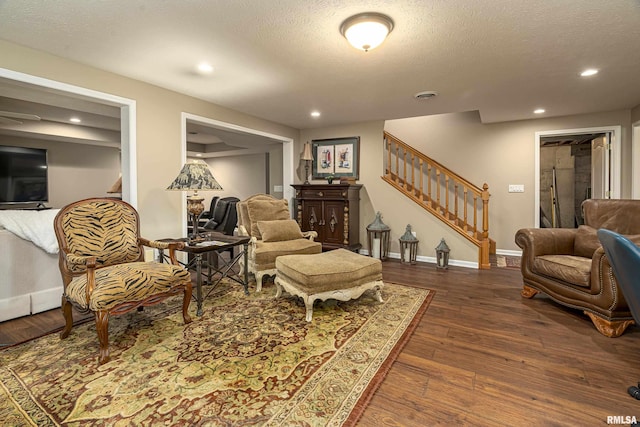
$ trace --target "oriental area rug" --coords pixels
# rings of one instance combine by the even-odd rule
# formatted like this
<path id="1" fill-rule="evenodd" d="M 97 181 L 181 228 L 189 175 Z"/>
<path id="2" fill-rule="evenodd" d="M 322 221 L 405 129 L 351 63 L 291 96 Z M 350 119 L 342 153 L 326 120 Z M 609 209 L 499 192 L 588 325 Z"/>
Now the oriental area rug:
<path id="1" fill-rule="evenodd" d="M 185 327 L 180 314 L 181 296 L 158 305 L 110 319 L 109 329 L 111 362 L 97 366 L 98 343 L 94 321 L 75 326 L 65 341 L 52 334 L 0 351 L 0 421 L 6 426 L 156 426 L 353 426 L 419 321 L 433 296 L 433 291 L 385 282 L 382 294 L 385 302 L 381 303 L 367 293 L 355 301 L 316 303 L 312 322 L 305 322 L 305 307 L 301 300 L 287 295 L 275 300 L 275 287 L 272 283 L 261 292 L 246 296 L 238 284 L 222 281 L 204 301 L 204 314 Z"/>

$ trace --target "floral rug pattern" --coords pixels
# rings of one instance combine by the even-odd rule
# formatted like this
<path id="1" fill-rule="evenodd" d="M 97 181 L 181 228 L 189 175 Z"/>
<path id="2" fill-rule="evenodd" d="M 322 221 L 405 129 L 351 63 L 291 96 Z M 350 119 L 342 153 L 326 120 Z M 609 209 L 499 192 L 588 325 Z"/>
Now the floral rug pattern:
<path id="1" fill-rule="evenodd" d="M 276 299 L 273 285 L 247 297 L 237 284 L 222 282 L 204 302 L 204 315 L 185 327 L 180 314 L 180 296 L 163 304 L 110 319 L 109 329 L 111 361 L 99 367 L 97 363 L 98 342 L 93 321 L 75 327 L 65 341 L 53 334 L 0 351 L 0 418 L 4 425 L 70 426 L 135 425 L 242 426 L 319 426 L 344 424 L 375 378 L 379 381 L 381 367 L 391 363 L 403 341 L 419 321 L 434 293 L 427 290 L 387 283 L 383 290 L 384 303 L 379 303 L 368 292 L 356 301 L 316 303 L 312 322 L 305 322 L 305 308 L 301 300 L 288 296 Z"/>

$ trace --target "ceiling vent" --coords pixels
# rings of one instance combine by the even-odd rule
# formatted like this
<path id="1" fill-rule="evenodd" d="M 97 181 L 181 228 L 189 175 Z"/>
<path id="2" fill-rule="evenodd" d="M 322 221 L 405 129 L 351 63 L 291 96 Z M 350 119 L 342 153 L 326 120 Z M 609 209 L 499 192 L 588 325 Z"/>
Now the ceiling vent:
<path id="1" fill-rule="evenodd" d="M 429 99 L 434 97 L 438 95 L 437 92 L 433 91 L 423 91 L 415 94 L 414 97 L 417 99 Z"/>

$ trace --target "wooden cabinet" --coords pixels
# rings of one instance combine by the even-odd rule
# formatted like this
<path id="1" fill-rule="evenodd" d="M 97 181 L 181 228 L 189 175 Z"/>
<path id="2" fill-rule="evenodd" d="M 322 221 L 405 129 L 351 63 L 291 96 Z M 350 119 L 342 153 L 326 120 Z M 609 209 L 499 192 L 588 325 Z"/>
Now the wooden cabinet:
<path id="1" fill-rule="evenodd" d="M 340 248 L 356 251 L 362 247 L 359 241 L 359 195 L 362 185 L 348 184 L 333 184 L 311 185 L 298 184 L 292 186 L 296 191 L 295 202 L 295 213 L 297 221 L 303 231 L 315 230 L 318 234 L 317 241 L 321 242 L 325 251 Z"/>

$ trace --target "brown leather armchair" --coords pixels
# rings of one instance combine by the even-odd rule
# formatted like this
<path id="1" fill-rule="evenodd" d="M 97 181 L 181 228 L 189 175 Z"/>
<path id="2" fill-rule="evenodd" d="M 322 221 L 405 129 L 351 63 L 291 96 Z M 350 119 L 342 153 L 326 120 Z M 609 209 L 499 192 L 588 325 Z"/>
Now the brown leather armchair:
<path id="1" fill-rule="evenodd" d="M 576 229 L 545 228 L 536 229 L 530 228 L 518 230 L 515 237 L 515 242 L 523 251 L 521 263 L 521 269 L 524 285 L 521 293 L 524 298 L 531 298 L 541 291 L 560 304 L 583 311 L 592 321 L 600 333 L 609 337 L 616 337 L 622 334 L 628 326 L 634 323 L 626 301 L 618 287 L 611 267 L 597 237 L 597 229 L 604 228 L 625 235 L 638 244 L 640 240 L 640 200 L 606 200 L 590 199 L 584 201 L 582 205 L 585 223 Z"/>

